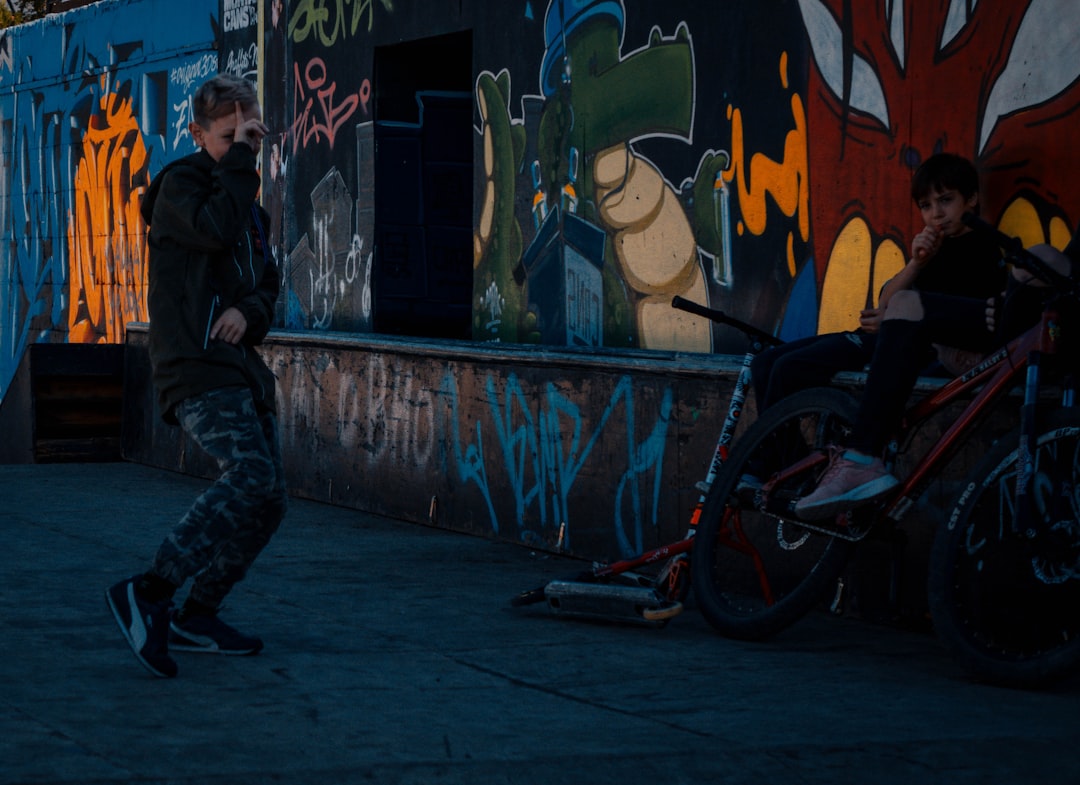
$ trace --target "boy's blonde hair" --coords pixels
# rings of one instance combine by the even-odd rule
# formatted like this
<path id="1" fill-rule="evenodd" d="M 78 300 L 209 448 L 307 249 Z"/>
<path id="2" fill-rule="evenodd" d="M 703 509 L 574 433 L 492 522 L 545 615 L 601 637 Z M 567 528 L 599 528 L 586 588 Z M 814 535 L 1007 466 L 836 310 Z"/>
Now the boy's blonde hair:
<path id="1" fill-rule="evenodd" d="M 193 119 L 201 127 L 208 128 L 212 122 L 218 118 L 234 112 L 238 101 L 244 111 L 258 104 L 258 97 L 254 87 L 248 80 L 228 74 L 219 74 L 202 84 L 196 91 L 193 101 Z"/>

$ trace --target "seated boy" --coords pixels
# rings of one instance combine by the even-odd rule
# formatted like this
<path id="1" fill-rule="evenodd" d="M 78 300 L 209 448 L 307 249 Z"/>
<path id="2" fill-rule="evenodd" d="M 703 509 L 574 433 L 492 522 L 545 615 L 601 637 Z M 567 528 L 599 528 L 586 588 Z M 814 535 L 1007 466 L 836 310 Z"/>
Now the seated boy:
<path id="1" fill-rule="evenodd" d="M 942 153 L 928 158 L 913 174 L 910 194 L 922 214 L 925 226 L 912 242 L 912 260 L 882 287 L 877 308 L 861 311 L 859 328 L 853 331 L 817 335 L 773 347 L 758 355 L 751 364 L 758 414 L 794 392 L 811 387 L 826 385 L 836 372 L 862 370 L 872 359 L 881 320 L 894 294 L 908 290 L 984 299 L 995 296 L 1004 287 L 1005 274 L 1000 265 L 1001 253 L 993 240 L 972 232 L 959 220 L 963 212 L 978 208 L 979 175 L 971 162 L 957 155 Z M 925 358 L 928 363 L 934 358 L 931 350 Z"/>
<path id="2" fill-rule="evenodd" d="M 1006 274 L 1000 263 L 1002 254 L 993 239 L 971 231 L 960 219 L 964 213 L 978 208 L 979 178 L 973 163 L 958 155 L 943 153 L 931 156 L 916 169 L 911 182 L 911 196 L 923 216 L 924 228 L 913 240 L 911 261 L 881 288 L 878 308 L 862 311 L 858 330 L 813 336 L 774 347 L 758 355 L 751 364 L 758 415 L 782 399 L 802 389 L 826 385 L 839 371 L 861 371 L 873 358 L 882 319 L 899 293 L 923 292 L 952 297 L 978 298 L 981 303 L 1004 289 Z M 751 465 L 740 484 L 744 486 L 759 485 L 764 468 Z M 936 359 L 934 347 L 926 343 L 916 358 L 920 370 Z"/>
<path id="3" fill-rule="evenodd" d="M 912 291 L 898 294 L 885 314 L 853 430 L 854 438 L 845 451 L 836 455 L 815 490 L 797 503 L 794 511 L 805 520 L 822 520 L 882 497 L 900 481 L 886 470 L 881 456 L 888 439 L 900 421 L 919 372 L 919 358 L 928 345 L 939 342 L 978 352 L 988 352 L 1013 338 L 1038 321 L 1042 308 L 1043 294 L 1025 271 L 1015 270 L 1000 313 L 991 299 L 948 297 Z M 1064 253 L 1046 244 L 1029 249 L 1059 273 L 1076 275 L 1080 258 L 1080 226 Z"/>

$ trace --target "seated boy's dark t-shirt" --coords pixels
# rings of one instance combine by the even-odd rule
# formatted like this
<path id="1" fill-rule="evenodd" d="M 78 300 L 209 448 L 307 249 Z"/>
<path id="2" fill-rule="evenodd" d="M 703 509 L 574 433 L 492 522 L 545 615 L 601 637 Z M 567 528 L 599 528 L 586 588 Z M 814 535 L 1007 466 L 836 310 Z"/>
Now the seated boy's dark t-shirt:
<path id="1" fill-rule="evenodd" d="M 1002 261 L 1002 253 L 994 238 L 979 232 L 970 231 L 960 235 L 944 239 L 937 253 L 920 273 L 915 283 L 916 290 L 985 300 L 997 296 L 1005 289 L 1008 275 Z"/>

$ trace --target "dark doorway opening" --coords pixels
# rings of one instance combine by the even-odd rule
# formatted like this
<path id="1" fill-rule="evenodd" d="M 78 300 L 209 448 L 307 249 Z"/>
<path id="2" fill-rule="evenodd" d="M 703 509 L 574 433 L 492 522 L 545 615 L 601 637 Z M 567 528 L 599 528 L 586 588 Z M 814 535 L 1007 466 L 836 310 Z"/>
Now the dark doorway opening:
<path id="1" fill-rule="evenodd" d="M 375 91 L 375 257 L 373 283 L 375 332 L 439 338 L 471 339 L 472 260 L 472 36 L 468 31 L 376 48 L 374 73 Z"/>

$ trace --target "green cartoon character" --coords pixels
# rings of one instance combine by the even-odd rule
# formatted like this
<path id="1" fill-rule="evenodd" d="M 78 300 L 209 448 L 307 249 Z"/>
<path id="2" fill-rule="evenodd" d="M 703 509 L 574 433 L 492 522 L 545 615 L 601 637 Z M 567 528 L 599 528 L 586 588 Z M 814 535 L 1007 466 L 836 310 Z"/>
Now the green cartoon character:
<path id="1" fill-rule="evenodd" d="M 624 7 L 620 0 L 551 0 L 545 20 L 546 49 L 540 73 L 543 106 L 536 131 L 535 160 L 526 162 L 520 157 L 526 145 L 523 126 L 512 122 L 508 113 L 509 78 L 482 76 L 476 90 L 484 125 L 485 186 L 475 258 L 485 286 L 498 288 L 504 320 L 511 306 L 505 290 L 523 282 L 522 270 L 512 262 L 521 245 L 521 226 L 515 218 L 514 204 L 525 206 L 524 193 L 515 200 L 515 176 L 528 176 L 529 218 L 517 212 L 537 230 L 532 244 L 548 240 L 540 228 L 553 212 L 560 214 L 562 243 L 570 245 L 590 227 L 603 236 L 600 259 L 594 259 L 602 284 L 598 297 L 603 345 L 696 351 L 711 351 L 711 327 L 707 322 L 669 307 L 674 294 L 707 303 L 708 288 L 698 248 L 716 249 L 719 233 L 710 225 L 712 211 L 694 225 L 679 194 L 653 163 L 637 154 L 632 142 L 649 136 L 689 140 L 693 124 L 695 79 L 693 55 L 688 28 L 681 24 L 671 39 L 654 29 L 646 46 L 623 56 Z M 527 298 L 518 290 L 518 307 L 527 299 L 528 317 L 544 322 L 550 309 L 571 309 L 560 298 L 529 290 Z M 718 172 L 727 167 L 727 155 L 711 153 L 699 168 L 692 191 L 711 194 Z M 478 280 L 477 305 L 494 304 L 492 299 L 485 300 Z M 574 272 L 567 261 L 567 278 Z"/>

